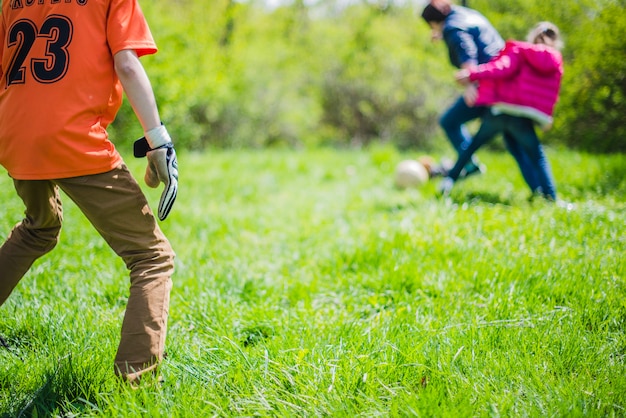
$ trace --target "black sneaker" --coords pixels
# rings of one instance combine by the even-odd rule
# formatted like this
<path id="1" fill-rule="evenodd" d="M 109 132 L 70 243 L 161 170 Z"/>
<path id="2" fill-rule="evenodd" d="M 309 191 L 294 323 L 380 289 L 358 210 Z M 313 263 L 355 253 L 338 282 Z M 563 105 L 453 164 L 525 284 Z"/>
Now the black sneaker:
<path id="1" fill-rule="evenodd" d="M 442 158 L 439 164 L 434 164 L 431 168 L 431 177 L 446 177 L 451 169 L 454 167 L 454 161 L 447 158 Z"/>
<path id="2" fill-rule="evenodd" d="M 464 178 L 466 178 L 475 175 L 482 174 L 486 172 L 486 166 L 482 164 L 478 163 L 470 162 L 464 167 L 459 175 L 459 179 Z"/>
<path id="3" fill-rule="evenodd" d="M 433 165 L 435 166 L 431 166 L 430 175 L 431 178 L 439 177 L 443 177 L 447 174 L 447 170 L 441 165 Z"/>

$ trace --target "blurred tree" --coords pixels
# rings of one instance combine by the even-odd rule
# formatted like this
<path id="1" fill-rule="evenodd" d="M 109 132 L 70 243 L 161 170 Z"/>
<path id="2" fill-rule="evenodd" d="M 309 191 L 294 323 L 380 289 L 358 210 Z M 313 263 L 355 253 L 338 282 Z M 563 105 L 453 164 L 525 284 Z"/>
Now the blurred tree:
<path id="1" fill-rule="evenodd" d="M 451 81 L 453 73 L 442 48 L 429 42 L 428 28 L 418 16 L 426 0 L 286 0 L 269 8 L 266 0 L 214 0 L 208 7 L 205 0 L 177 0 L 174 8 L 170 0 L 151 0 L 141 2 L 160 49 L 159 54 L 142 58 L 152 79 L 162 115 L 181 148 L 201 149 L 207 146 L 313 146 L 321 144 L 346 145 L 365 145 L 375 141 L 385 141 L 401 147 L 425 147 L 440 133 L 436 116 L 459 92 Z M 487 16 L 506 38 L 524 39 L 529 28 L 540 20 L 551 20 L 559 26 L 565 38 L 565 70 L 561 99 L 557 106 L 554 128 L 543 137 L 545 141 L 595 151 L 624 151 L 626 100 L 626 13 L 626 0 L 562 0 L 559 5 L 543 0 L 472 0 L 467 3 Z M 129 142 L 142 134 L 126 101 L 111 129 L 113 139 Z"/>
<path id="2" fill-rule="evenodd" d="M 235 25 L 234 9 L 235 5 L 235 0 L 229 0 L 226 7 L 225 12 L 225 22 L 223 32 L 220 41 L 220 46 L 228 46 L 230 43 L 232 35 L 234 31 Z"/>
<path id="3" fill-rule="evenodd" d="M 577 49 L 570 52 L 571 58 L 566 69 L 564 80 L 565 85 L 558 111 L 562 117 L 557 126 L 559 139 L 569 146 L 596 152 L 626 152 L 626 88 L 626 22 L 626 0 L 615 0 L 603 8 L 580 28 L 580 33 L 584 34 L 576 44 Z"/>

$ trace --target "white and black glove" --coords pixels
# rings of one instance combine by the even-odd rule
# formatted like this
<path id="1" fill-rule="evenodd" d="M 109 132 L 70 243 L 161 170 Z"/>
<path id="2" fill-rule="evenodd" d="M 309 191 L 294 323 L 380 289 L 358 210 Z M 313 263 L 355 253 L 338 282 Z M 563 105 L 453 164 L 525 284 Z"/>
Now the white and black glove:
<path id="1" fill-rule="evenodd" d="M 159 202 L 158 211 L 158 216 L 161 221 L 165 220 L 172 208 L 177 197 L 178 181 L 178 168 L 175 150 L 169 134 L 164 126 L 162 125 L 146 132 L 144 137 L 137 140 L 134 145 L 134 156 L 138 158 L 146 156 L 148 161 L 146 172 L 144 178 L 145 182 L 150 188 L 157 188 L 162 181 L 165 185 Z"/>

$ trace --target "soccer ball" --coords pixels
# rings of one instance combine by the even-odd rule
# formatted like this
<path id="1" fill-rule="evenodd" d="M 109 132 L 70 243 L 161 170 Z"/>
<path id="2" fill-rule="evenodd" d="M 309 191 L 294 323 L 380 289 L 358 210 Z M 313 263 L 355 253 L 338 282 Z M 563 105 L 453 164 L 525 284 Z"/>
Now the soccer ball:
<path id="1" fill-rule="evenodd" d="M 396 187 L 402 189 L 419 187 L 428 181 L 429 177 L 429 174 L 425 166 L 416 160 L 404 160 L 399 163 L 396 168 L 394 182 Z"/>

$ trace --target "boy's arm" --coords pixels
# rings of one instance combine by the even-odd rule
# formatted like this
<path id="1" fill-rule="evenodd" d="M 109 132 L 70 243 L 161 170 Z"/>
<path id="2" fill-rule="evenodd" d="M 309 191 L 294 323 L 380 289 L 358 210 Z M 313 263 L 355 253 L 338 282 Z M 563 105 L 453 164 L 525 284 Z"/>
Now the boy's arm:
<path id="1" fill-rule="evenodd" d="M 164 220 L 169 214 L 177 196 L 178 174 L 178 165 L 175 151 L 170 136 L 166 129 L 161 123 L 155 97 L 148 77 L 135 51 L 131 50 L 122 50 L 114 55 L 115 70 L 131 105 L 146 135 L 135 143 L 135 156 L 147 156 L 148 164 L 144 180 L 148 186 L 154 188 L 163 182 L 165 187 L 160 199 L 158 210 L 159 219 Z"/>
<path id="2" fill-rule="evenodd" d="M 123 50 L 114 55 L 115 69 L 123 87 L 126 95 L 144 131 L 147 132 L 157 127 L 161 124 L 155 97 L 148 77 L 143 66 L 134 50 Z"/>

